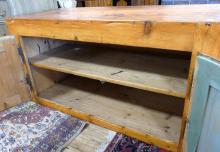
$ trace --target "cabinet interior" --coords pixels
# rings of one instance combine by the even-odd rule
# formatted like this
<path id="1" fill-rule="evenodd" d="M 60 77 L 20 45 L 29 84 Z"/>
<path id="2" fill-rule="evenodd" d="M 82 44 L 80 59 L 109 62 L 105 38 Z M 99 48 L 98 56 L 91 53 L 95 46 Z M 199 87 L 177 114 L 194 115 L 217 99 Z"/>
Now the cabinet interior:
<path id="1" fill-rule="evenodd" d="M 183 52 L 176 52 L 167 50 L 163 50 L 143 48 L 137 48 L 122 46 L 107 45 L 62 41 L 60 46 L 55 48 L 51 48 L 47 51 L 40 51 L 32 53 L 29 52 L 29 56 L 32 72 L 39 96 L 42 98 L 47 99 L 55 103 L 98 118 L 110 123 L 131 129 L 145 135 L 151 135 L 161 139 L 178 143 L 185 95 L 187 78 L 190 60 L 190 54 Z"/>

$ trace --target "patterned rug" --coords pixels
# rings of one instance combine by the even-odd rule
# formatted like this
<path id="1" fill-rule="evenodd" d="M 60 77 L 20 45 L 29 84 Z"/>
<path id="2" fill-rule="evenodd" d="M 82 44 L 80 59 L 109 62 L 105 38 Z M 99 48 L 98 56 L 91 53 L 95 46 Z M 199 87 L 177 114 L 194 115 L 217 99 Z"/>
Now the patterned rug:
<path id="1" fill-rule="evenodd" d="M 78 119 L 72 117 L 63 113 L 51 109 L 46 107 L 41 106 L 33 102 L 27 102 L 21 104 L 17 106 L 4 111 L 0 112 L 0 151 L 3 152 L 51 152 L 60 151 L 64 147 L 80 133 L 84 127 L 86 123 Z"/>
<path id="2" fill-rule="evenodd" d="M 104 152 L 169 152 L 167 151 L 152 145 L 148 144 L 142 142 L 127 136 L 117 133 L 114 137 L 111 142 L 107 147 Z"/>

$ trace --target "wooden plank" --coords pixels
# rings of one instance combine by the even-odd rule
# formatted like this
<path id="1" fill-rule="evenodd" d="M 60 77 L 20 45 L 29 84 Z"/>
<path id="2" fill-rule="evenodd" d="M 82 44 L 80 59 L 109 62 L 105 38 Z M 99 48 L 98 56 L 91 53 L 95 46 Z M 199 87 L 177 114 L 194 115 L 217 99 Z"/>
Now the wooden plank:
<path id="1" fill-rule="evenodd" d="M 108 48 L 93 46 L 74 45 L 72 46 L 64 46 L 60 48 L 45 54 L 35 57 L 31 61 L 31 65 L 38 67 L 67 73 L 85 77 L 94 79 L 113 83 L 136 88 L 151 91 L 184 98 L 186 89 L 186 82 L 189 63 L 188 59 L 175 58 L 175 56 L 170 55 L 166 56 L 142 52 L 137 52 L 139 49 L 135 49 L 136 52 L 129 51 L 121 49 L 115 48 Z"/>
<path id="2" fill-rule="evenodd" d="M 192 51 L 193 47 L 194 32 L 195 32 L 196 24 L 218 22 L 220 21 L 219 12 L 220 12 L 219 5 L 193 5 L 191 6 L 185 5 L 179 6 L 150 6 L 122 7 L 118 8 L 116 7 L 84 8 L 62 9 L 22 16 L 7 19 L 8 28 L 11 34 L 23 36 L 42 37 L 91 42 L 114 44 L 159 48 L 183 51 Z"/>
<path id="3" fill-rule="evenodd" d="M 157 22 L 171 22 L 176 23 L 174 22 L 185 23 L 193 23 L 220 22 L 220 15 L 219 17 L 220 9 L 220 4 L 212 5 L 207 4 L 203 5 L 178 5 L 174 6 L 170 5 L 164 6 L 144 6 L 122 7 L 104 7 L 82 8 L 60 9 L 32 14 L 28 14 L 19 16 L 12 18 L 14 20 L 18 20 L 23 19 L 27 21 L 30 20 L 44 20 L 65 21 L 86 21 L 84 20 L 91 21 L 127 21 L 134 22 L 138 21 Z"/>
<path id="4" fill-rule="evenodd" d="M 195 25 L 192 23 L 164 23 L 143 21 L 129 22 L 118 21 L 113 22 L 107 21 L 73 21 L 43 20 L 8 20 L 8 29 L 11 34 L 34 37 L 43 37 L 55 39 L 69 40 L 89 42 L 103 43 L 108 44 L 114 44 L 145 47 L 159 48 L 182 51 L 186 51 L 190 52 L 192 50 L 192 46 L 193 34 L 195 30 Z"/>
<path id="5" fill-rule="evenodd" d="M 92 124 L 88 124 L 88 125 L 76 139 L 75 139 L 62 151 L 65 152 L 96 152 L 100 147 L 106 143 L 109 143 L 112 138 L 110 138 L 113 134 L 113 138 L 116 133 L 114 132 L 109 130 Z"/>
<path id="6" fill-rule="evenodd" d="M 7 36 L 5 37 L 0 37 L 0 67 L 1 71 L 0 78 L 0 110 L 5 110 L 3 109 L 9 108 L 18 104 L 25 101 L 30 100 L 29 86 L 26 83 L 24 72 L 23 70 L 21 58 L 19 57 L 16 43 L 15 38 L 14 36 Z"/>
<path id="7" fill-rule="evenodd" d="M 50 100 L 49 100 L 39 97 L 38 96 L 35 102 L 36 102 L 42 105 L 58 110 L 65 113 L 73 116 L 74 117 L 91 122 L 92 123 L 103 127 L 126 135 L 137 139 L 144 142 L 166 149 L 173 152 L 177 151 L 177 145 L 176 143 L 158 138 L 151 135 L 147 135 L 147 134 L 144 135 L 137 131 L 135 131 L 126 127 L 118 125 L 112 123 L 93 116 L 94 115 L 89 115 L 85 113 L 77 111 L 72 108 L 67 107 L 60 104 L 58 104 Z"/>
<path id="8" fill-rule="evenodd" d="M 186 127 L 187 120 L 188 122 L 189 113 L 191 106 L 191 93 L 193 85 L 193 79 L 194 71 L 196 63 L 196 58 L 198 54 L 202 49 L 203 51 L 203 44 L 205 43 L 205 39 L 206 35 L 210 28 L 208 24 L 206 24 L 200 23 L 202 24 L 198 24 L 197 29 L 195 33 L 194 39 L 194 43 L 192 55 L 191 60 L 190 67 L 187 84 L 187 89 L 185 101 L 184 106 L 182 122 L 180 134 L 179 146 L 179 150 L 180 152 L 183 148 L 184 140 L 185 140 L 184 136 Z"/>
<path id="9" fill-rule="evenodd" d="M 17 36 L 16 38 L 17 42 L 19 45 L 20 49 L 22 49 L 22 56 L 24 64 L 24 71 L 27 77 L 28 77 L 29 85 L 30 90 L 32 99 L 33 101 L 37 100 L 35 99 L 37 96 L 37 90 L 36 86 L 34 82 L 34 80 L 31 69 L 29 62 L 29 61 L 26 50 L 25 46 L 23 42 L 23 40 L 21 36 Z"/>
<path id="10" fill-rule="evenodd" d="M 205 37 L 204 44 L 203 43 L 202 48 L 200 52 L 203 54 L 207 55 L 216 59 L 220 61 L 220 37 L 219 39 L 220 31 L 220 24 L 211 24 L 211 23 L 206 25 L 208 28 L 206 35 L 203 37 Z"/>
<path id="11" fill-rule="evenodd" d="M 217 88 L 217 85 L 220 86 L 220 80 L 218 80 L 219 82 L 214 86 L 210 87 L 209 93 L 208 96 L 206 96 L 208 99 L 206 109 L 204 113 L 203 111 L 203 118 L 204 116 L 203 122 L 203 126 L 198 126 L 201 127 L 202 127 L 202 129 L 199 141 L 198 150 L 198 151 L 202 152 L 213 151 L 218 151 L 218 150 L 220 147 L 219 142 L 218 142 L 220 138 L 220 121 L 217 120 L 219 120 L 220 113 L 219 108 L 220 110 L 220 101 L 219 103 L 220 95 L 220 87 Z"/>
<path id="12" fill-rule="evenodd" d="M 152 94 L 153 93 L 140 92 L 140 90 L 132 89 L 111 84 L 104 84 L 102 87 L 99 82 L 93 80 L 78 78 L 72 78 L 66 80 L 61 83 L 57 84 L 41 93 L 40 92 L 40 97 L 48 99 L 66 107 L 69 107 L 81 112 L 86 113 L 95 117 L 101 119 L 129 128 L 138 132 L 143 135 L 151 135 L 166 141 L 178 142 L 179 132 L 181 119 L 175 114 L 181 114 L 182 104 L 181 99 L 162 95 Z M 91 118 L 84 117 L 83 119 L 87 120 Z"/>
<path id="13" fill-rule="evenodd" d="M 33 68 L 32 72 L 34 79 L 35 82 L 41 82 L 39 83 L 35 83 L 36 85 L 37 92 L 39 92 L 44 91 L 44 90 L 49 88 L 54 85 L 54 83 L 58 82 L 59 81 L 60 81 L 65 78 L 66 74 L 62 73 L 58 73 L 54 71 L 50 71 L 37 68 Z"/>

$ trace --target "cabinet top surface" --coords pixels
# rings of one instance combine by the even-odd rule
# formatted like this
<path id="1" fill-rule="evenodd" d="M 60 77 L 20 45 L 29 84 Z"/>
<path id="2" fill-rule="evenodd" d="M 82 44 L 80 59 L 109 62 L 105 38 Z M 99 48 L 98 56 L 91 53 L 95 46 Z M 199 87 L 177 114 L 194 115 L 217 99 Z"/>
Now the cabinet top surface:
<path id="1" fill-rule="evenodd" d="M 220 5 L 216 5 L 212 4 L 210 5 L 204 4 L 206 5 L 178 5 L 156 6 L 143 6 L 121 7 L 94 7 L 63 9 L 52 10 L 45 12 L 30 14 L 19 16 L 12 18 L 7 20 L 45 20 L 66 21 L 130 21 L 128 22 L 135 21 L 141 21 L 164 22 L 220 22 Z"/>

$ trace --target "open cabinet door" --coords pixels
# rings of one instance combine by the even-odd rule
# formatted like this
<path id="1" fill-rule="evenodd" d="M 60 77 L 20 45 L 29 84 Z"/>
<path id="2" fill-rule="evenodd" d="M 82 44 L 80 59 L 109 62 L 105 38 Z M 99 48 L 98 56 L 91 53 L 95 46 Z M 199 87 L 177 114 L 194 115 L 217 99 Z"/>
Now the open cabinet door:
<path id="1" fill-rule="evenodd" d="M 191 112 L 189 117 L 189 121 L 187 125 L 186 140 L 186 148 L 188 152 L 215 152 L 220 151 L 220 62 L 210 58 L 203 56 L 199 56 L 198 59 L 195 78 L 194 83 L 195 86 L 193 90 L 192 99 L 192 103 Z"/>
<path id="2" fill-rule="evenodd" d="M 17 104 L 25 101 L 30 100 L 30 93 L 28 85 L 27 85 L 25 76 L 21 60 L 18 53 L 18 48 L 14 36 L 3 36 L 5 37 L 0 37 L 0 110 L 3 110 L 16 105 Z"/>

